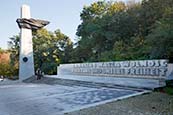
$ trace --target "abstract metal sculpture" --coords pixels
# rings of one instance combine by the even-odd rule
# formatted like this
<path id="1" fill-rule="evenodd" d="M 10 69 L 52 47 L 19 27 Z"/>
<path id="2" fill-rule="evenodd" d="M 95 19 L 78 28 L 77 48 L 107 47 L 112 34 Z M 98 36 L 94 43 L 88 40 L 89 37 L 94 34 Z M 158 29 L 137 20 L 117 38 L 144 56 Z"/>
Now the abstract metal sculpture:
<path id="1" fill-rule="evenodd" d="M 48 21 L 40 20 L 31 18 L 29 19 L 23 18 L 19 18 L 15 21 L 18 23 L 19 28 L 25 28 L 35 30 L 37 30 L 44 27 L 45 26 L 49 24 L 49 22 Z"/>

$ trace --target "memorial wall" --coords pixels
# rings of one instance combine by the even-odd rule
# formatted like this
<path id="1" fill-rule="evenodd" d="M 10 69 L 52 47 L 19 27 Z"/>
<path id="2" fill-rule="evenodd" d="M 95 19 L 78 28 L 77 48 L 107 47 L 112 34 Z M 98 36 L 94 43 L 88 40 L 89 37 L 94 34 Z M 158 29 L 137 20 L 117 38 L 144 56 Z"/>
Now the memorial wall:
<path id="1" fill-rule="evenodd" d="M 86 75 L 106 76 L 117 77 L 122 77 L 120 76 L 127 77 L 138 77 L 145 78 L 165 78 L 167 74 L 168 66 L 168 61 L 166 60 L 141 60 L 137 61 L 123 61 L 105 62 L 86 63 L 67 64 L 64 64 L 59 67 L 59 70 L 60 74 L 67 73 L 67 74 Z"/>

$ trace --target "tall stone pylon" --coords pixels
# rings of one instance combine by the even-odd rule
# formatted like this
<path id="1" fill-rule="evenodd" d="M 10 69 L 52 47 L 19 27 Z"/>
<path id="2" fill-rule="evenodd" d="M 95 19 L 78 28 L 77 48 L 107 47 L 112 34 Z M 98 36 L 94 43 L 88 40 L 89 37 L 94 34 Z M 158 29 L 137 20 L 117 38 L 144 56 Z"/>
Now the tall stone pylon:
<path id="1" fill-rule="evenodd" d="M 32 34 L 32 30 L 27 28 L 23 28 L 23 26 L 20 31 L 20 52 L 19 63 L 20 61 L 19 70 L 19 79 L 21 79 L 22 80 L 32 76 L 35 75 L 34 66 L 33 51 Z M 21 10 L 21 18 L 23 18 L 30 19 L 31 17 L 30 11 L 30 7 L 26 5 L 22 5 Z"/>
<path id="2" fill-rule="evenodd" d="M 22 5 L 21 10 L 21 18 L 20 18 L 16 20 L 20 29 L 20 49 L 19 66 L 19 79 L 22 80 L 23 80 L 32 76 L 35 75 L 34 66 L 33 49 L 32 34 L 32 30 L 37 30 L 43 27 L 48 24 L 50 23 L 47 21 L 42 20 L 38 20 L 31 18 L 30 11 L 30 7 L 27 5 Z"/>

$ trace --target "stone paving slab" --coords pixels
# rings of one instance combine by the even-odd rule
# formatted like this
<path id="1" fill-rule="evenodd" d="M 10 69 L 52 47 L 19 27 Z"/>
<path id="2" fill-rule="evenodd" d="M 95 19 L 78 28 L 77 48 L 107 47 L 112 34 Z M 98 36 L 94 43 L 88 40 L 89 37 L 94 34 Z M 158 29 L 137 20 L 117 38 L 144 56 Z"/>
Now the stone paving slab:
<path id="1" fill-rule="evenodd" d="M 140 94 L 145 92 L 146 91 L 141 92 L 133 90 L 121 89 L 109 88 L 105 88 L 101 87 L 99 88 L 76 86 L 68 86 L 56 85 L 34 84 L 23 84 L 18 84 L 10 85 L 6 85 L 0 86 L 0 115 L 56 115 L 75 110 L 79 110 L 79 109 L 88 107 L 93 106 L 104 103 L 114 100 L 130 96 Z"/>

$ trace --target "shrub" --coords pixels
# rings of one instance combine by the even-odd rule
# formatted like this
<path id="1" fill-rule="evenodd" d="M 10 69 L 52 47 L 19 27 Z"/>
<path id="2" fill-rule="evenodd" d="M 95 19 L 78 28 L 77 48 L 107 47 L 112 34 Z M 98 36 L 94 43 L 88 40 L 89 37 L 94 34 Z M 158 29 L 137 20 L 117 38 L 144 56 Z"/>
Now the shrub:
<path id="1" fill-rule="evenodd" d="M 5 63 L 0 63 L 0 75 L 4 76 L 5 78 L 14 79 L 14 76 L 17 76 L 18 72 L 18 68 L 10 65 L 11 64 Z M 15 78 L 16 80 L 16 77 Z"/>

